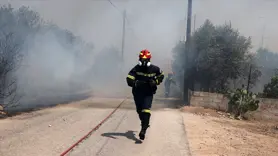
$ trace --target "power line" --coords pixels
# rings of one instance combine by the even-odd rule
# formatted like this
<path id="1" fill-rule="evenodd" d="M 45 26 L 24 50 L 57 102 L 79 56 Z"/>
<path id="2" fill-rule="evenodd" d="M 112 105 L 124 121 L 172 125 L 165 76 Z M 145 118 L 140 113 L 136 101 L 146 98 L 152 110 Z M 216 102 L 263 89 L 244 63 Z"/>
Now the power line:
<path id="1" fill-rule="evenodd" d="M 127 17 L 125 11 L 120 11 L 122 10 L 118 8 L 111 0 L 106 0 L 118 11 L 119 11 L 125 20 L 126 24 L 128 24 L 130 26 L 131 26 L 131 25 L 128 18 Z M 127 28 L 133 32 L 132 34 L 133 34 L 135 38 L 139 39 L 136 34 L 133 28 L 132 27 L 129 27 Z"/>
<path id="2" fill-rule="evenodd" d="M 124 15 L 124 11 L 120 11 L 122 10 L 118 8 L 111 0 L 107 0 L 112 6 L 120 12 L 123 17 Z M 125 15 L 125 20 L 126 20 L 128 24 L 129 22 L 129 21 Z"/>
<path id="3" fill-rule="evenodd" d="M 107 0 L 110 4 L 120 12 L 122 12 L 115 4 L 110 1 L 112 0 Z"/>

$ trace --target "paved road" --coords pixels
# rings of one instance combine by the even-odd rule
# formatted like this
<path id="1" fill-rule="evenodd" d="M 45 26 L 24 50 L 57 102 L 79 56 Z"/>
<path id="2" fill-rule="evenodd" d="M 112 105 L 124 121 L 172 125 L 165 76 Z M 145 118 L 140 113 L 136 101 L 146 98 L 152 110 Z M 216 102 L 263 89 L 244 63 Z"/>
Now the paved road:
<path id="1" fill-rule="evenodd" d="M 65 106 L 43 110 L 29 114 L 20 115 L 11 119 L 0 120 L 0 155 L 7 156 L 51 156 L 60 154 L 89 131 L 110 113 L 113 110 L 109 108 L 94 108 L 93 106 L 95 101 L 90 100 L 77 107 Z M 173 109 L 161 109 L 153 111 L 151 121 L 151 126 L 148 130 L 146 139 L 143 143 L 139 143 L 137 138 L 140 125 L 136 112 L 131 109 L 120 109 L 103 125 L 89 137 L 68 154 L 74 156 L 90 156 L 94 155 L 105 156 L 128 156 L 133 155 L 156 156 L 188 156 L 188 143 L 184 131 L 183 122 L 182 117 L 178 111 Z M 115 105 L 121 100 L 111 100 L 109 104 Z M 131 101 L 127 101 L 124 106 L 133 105 Z"/>

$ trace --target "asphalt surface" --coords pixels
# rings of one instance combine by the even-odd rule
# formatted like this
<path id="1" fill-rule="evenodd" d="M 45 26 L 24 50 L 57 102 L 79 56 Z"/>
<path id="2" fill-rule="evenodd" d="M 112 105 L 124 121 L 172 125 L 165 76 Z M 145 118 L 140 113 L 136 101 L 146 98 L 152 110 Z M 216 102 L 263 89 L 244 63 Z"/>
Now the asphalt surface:
<path id="1" fill-rule="evenodd" d="M 94 104 L 99 102 L 92 100 L 86 101 L 88 102 L 73 106 L 66 106 L 42 110 L 36 112 L 24 114 L 8 119 L 0 120 L 0 156 L 51 156 L 59 155 L 87 133 L 110 113 L 114 109 L 108 108 L 94 108 Z M 113 114 L 101 127 L 71 151 L 67 155 L 76 156 L 129 156 L 133 155 L 156 156 L 186 156 L 190 155 L 188 148 L 188 144 L 184 128 L 182 116 L 178 110 L 160 107 L 164 104 L 154 103 L 154 105 L 160 106 L 152 112 L 151 121 L 151 127 L 148 129 L 146 138 L 143 142 L 139 142 L 138 135 L 140 128 L 140 123 L 137 115 L 134 109 L 120 109 Z M 121 100 L 110 100 L 107 105 L 116 106 Z M 128 100 L 123 106 L 134 106 L 132 100 Z M 103 104 L 105 99 L 100 100 Z"/>

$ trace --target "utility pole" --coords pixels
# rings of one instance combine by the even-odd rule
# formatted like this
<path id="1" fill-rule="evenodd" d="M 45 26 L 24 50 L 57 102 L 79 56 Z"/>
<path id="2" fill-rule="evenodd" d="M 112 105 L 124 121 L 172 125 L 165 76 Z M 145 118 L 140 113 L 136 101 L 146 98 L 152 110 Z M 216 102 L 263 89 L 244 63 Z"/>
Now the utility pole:
<path id="1" fill-rule="evenodd" d="M 190 65 L 189 61 L 188 56 L 191 50 L 190 42 L 191 34 L 191 25 L 192 9 L 192 0 L 188 0 L 188 4 L 187 19 L 187 23 L 186 38 L 186 42 L 185 47 L 186 45 L 185 57 L 184 74 L 184 94 L 183 96 L 185 104 L 187 105 L 189 104 L 188 91 L 190 82 L 188 82 L 190 79 L 189 73 L 188 66 Z"/>
<path id="2" fill-rule="evenodd" d="M 187 19 L 187 23 L 186 38 L 186 42 L 190 42 L 191 30 L 191 25 L 192 11 L 192 0 L 188 0 L 188 6 Z"/>
<path id="3" fill-rule="evenodd" d="M 121 48 L 122 61 L 124 61 L 124 53 L 125 39 L 125 34 L 126 20 L 126 10 L 124 10 L 123 15 L 123 23 L 122 38 L 122 50 Z"/>
<path id="4" fill-rule="evenodd" d="M 196 14 L 194 14 L 194 26 L 193 30 L 195 33 L 196 23 Z"/>
<path id="5" fill-rule="evenodd" d="M 184 21 L 184 29 L 186 29 L 186 22 L 187 24 L 186 20 L 187 22 L 187 17 L 186 16 L 188 15 L 186 15 Z M 184 42 L 186 42 L 186 33 L 182 33 L 184 34 L 183 39 Z"/>

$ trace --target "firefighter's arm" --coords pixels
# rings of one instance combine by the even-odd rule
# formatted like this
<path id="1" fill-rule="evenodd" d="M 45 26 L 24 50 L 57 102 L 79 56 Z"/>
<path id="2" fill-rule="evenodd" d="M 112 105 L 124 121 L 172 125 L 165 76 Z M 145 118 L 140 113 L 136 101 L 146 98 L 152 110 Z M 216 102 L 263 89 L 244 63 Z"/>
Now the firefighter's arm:
<path id="1" fill-rule="evenodd" d="M 158 85 L 163 82 L 164 77 L 164 73 L 163 72 L 159 67 L 158 70 L 156 73 L 156 84 Z"/>
<path id="2" fill-rule="evenodd" d="M 126 79 L 128 86 L 133 87 L 135 84 L 136 78 L 135 80 L 136 72 L 135 68 L 136 67 L 132 68 L 128 74 L 128 77 L 127 75 Z"/>

